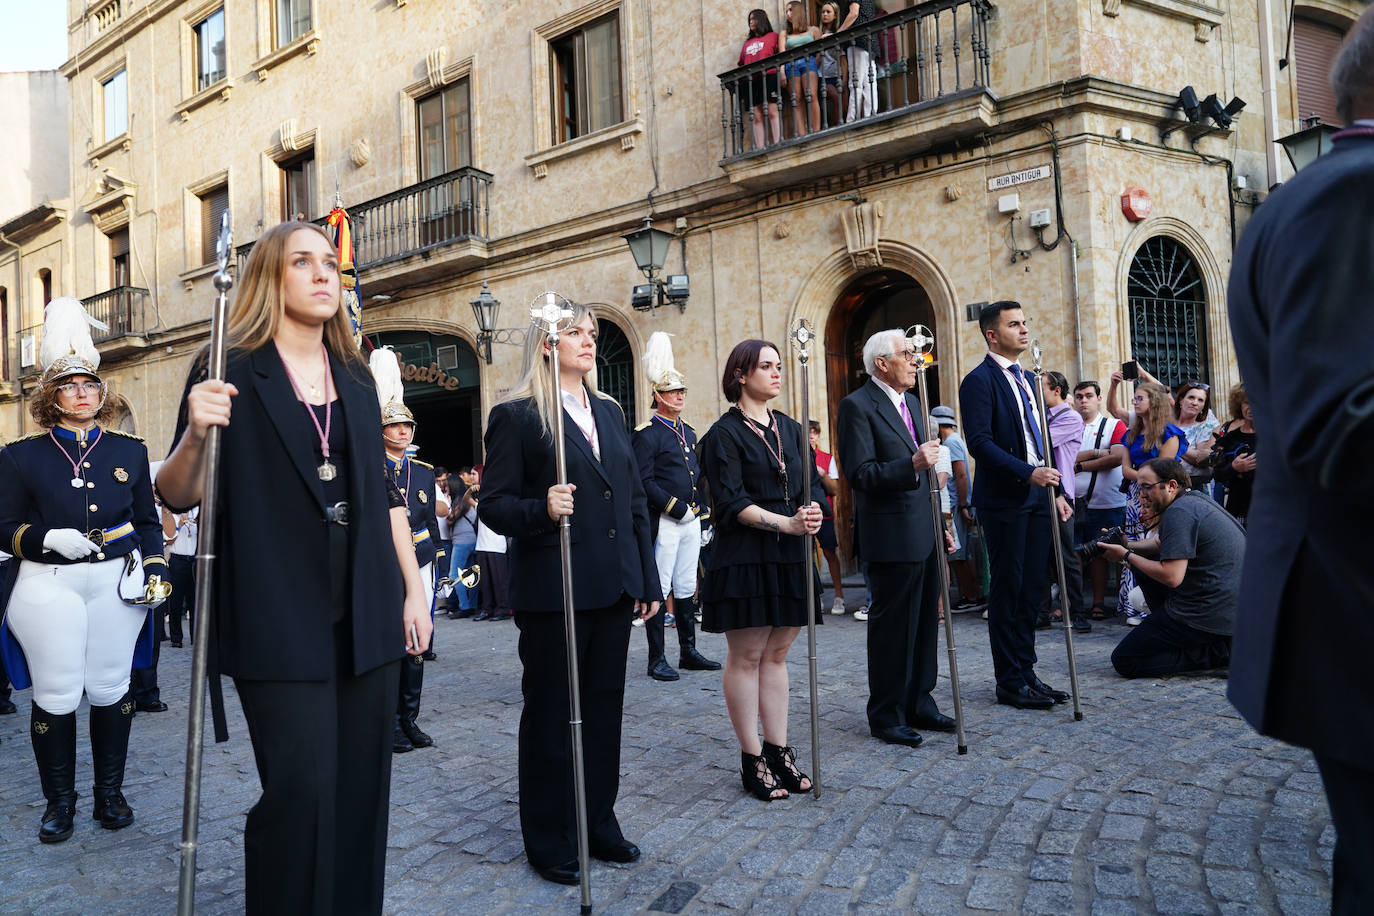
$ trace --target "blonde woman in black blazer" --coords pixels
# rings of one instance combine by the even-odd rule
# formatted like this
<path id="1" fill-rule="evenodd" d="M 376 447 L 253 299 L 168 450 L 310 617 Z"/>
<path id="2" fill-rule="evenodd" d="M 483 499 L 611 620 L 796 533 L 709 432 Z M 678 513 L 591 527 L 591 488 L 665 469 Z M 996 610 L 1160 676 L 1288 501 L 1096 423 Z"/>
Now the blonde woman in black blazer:
<path id="1" fill-rule="evenodd" d="M 526 347 L 523 377 L 510 399 L 494 407 L 488 420 L 480 518 L 497 533 L 510 537 L 511 603 L 518 628 L 524 702 L 519 731 L 520 819 L 529 863 L 547 880 L 568 885 L 579 883 L 568 718 L 569 708 L 558 519 L 571 514 L 572 554 L 591 855 L 606 861 L 633 862 L 641 852 L 623 836 L 615 816 L 626 663 L 632 615 L 647 619 L 657 612 L 661 596 L 644 493 L 621 408 L 595 388 L 596 322 L 584 306 L 575 306 L 571 327 L 561 335 L 559 351 L 563 405 L 550 405 L 551 371 L 545 334 L 532 327 Z M 563 409 L 568 485 L 556 486 L 552 410 Z"/>
<path id="2" fill-rule="evenodd" d="M 159 472 L 157 486 L 167 507 L 180 512 L 200 502 L 206 429 L 223 426 L 212 633 L 211 671 L 233 676 L 248 725 L 263 790 L 245 825 L 246 912 L 293 914 L 380 913 L 382 908 L 392 731 L 400 658 L 428 645 L 430 590 L 421 579 L 403 504 L 385 476 L 375 388 L 340 307 L 337 257 L 327 236 L 314 225 L 292 222 L 269 229 L 253 248 L 229 316 L 226 381 L 205 381 L 203 359 L 193 367 L 173 451 Z M 223 718 L 212 681 L 217 738 L 223 740 Z"/>

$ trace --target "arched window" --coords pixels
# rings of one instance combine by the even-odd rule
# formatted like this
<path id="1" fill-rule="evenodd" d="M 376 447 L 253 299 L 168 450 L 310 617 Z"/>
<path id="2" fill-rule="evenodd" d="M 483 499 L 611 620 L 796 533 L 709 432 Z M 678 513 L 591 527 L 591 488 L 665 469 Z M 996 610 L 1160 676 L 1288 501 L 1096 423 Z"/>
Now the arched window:
<path id="1" fill-rule="evenodd" d="M 1156 378 L 1171 387 L 1189 379 L 1210 383 L 1207 353 L 1206 298 L 1201 274 L 1192 255 L 1181 243 L 1169 237 L 1157 236 L 1147 240 L 1136 253 L 1128 273 L 1128 295 L 1131 329 L 1131 354 Z"/>
<path id="2" fill-rule="evenodd" d="M 598 320 L 597 365 L 597 386 L 600 391 L 615 399 L 623 409 L 628 429 L 634 429 L 636 412 L 634 377 L 635 367 L 632 349 L 624 332 L 613 322 L 603 318 Z"/>

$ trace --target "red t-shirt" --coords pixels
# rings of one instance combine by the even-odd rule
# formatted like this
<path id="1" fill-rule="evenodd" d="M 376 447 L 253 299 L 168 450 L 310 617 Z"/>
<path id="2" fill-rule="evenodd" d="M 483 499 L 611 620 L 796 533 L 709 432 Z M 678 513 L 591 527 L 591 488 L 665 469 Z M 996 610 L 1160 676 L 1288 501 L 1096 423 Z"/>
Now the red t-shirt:
<path id="1" fill-rule="evenodd" d="M 743 44 L 737 65 L 741 66 L 758 61 L 773 55 L 778 52 L 778 36 L 776 32 L 768 32 L 761 36 L 750 36 Z"/>

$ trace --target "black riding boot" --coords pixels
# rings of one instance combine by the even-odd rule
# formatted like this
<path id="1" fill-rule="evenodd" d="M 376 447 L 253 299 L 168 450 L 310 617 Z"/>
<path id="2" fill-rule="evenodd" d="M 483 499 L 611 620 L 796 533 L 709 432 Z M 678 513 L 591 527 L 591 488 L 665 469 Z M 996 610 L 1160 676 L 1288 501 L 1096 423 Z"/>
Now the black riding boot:
<path id="1" fill-rule="evenodd" d="M 677 608 L 676 621 L 680 650 L 679 659 L 679 667 L 686 670 L 720 670 L 722 665 L 703 656 L 696 648 L 696 615 L 695 598 L 675 598 L 675 604 Z"/>
<path id="2" fill-rule="evenodd" d="M 121 829 L 133 823 L 134 815 L 122 794 L 122 783 L 124 777 L 130 731 L 134 713 L 134 702 L 131 692 L 127 692 L 120 700 L 109 706 L 91 706 L 89 721 L 94 773 L 93 816 L 105 829 Z"/>
<path id="3" fill-rule="evenodd" d="M 412 746 L 416 748 L 429 747 L 434 744 L 433 740 L 415 724 L 419 713 L 424 674 L 424 663 L 422 657 L 409 656 L 403 660 L 397 713 L 398 727 Z"/>
<path id="4" fill-rule="evenodd" d="M 43 793 L 48 803 L 41 822 L 39 838 L 42 843 L 56 843 L 64 841 L 72 835 L 77 794 L 75 790 L 76 714 L 54 715 L 32 703 L 30 735 Z"/>
<path id="5" fill-rule="evenodd" d="M 659 612 L 644 622 L 644 627 L 648 648 L 648 658 L 647 673 L 651 678 L 661 681 L 676 681 L 681 676 L 666 662 L 664 623 L 665 609 L 661 607 Z"/>

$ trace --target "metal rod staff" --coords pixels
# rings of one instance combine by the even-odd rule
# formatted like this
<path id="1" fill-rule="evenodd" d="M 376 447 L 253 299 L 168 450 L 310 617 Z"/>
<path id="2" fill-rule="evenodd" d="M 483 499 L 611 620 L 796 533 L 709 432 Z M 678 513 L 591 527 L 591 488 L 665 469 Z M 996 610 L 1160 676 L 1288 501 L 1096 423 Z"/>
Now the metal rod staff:
<path id="1" fill-rule="evenodd" d="M 940 488 L 935 470 L 932 466 L 926 471 L 931 507 L 931 514 L 934 530 L 944 623 L 953 704 L 955 716 L 957 753 L 964 756 L 968 752 L 955 645 L 945 533 Z M 907 342 L 915 351 L 918 391 L 927 436 L 932 432 L 929 414 L 929 404 L 926 379 L 927 357 L 933 350 L 935 341 L 930 330 L 923 325 L 915 325 L 907 330 Z"/>
<path id="2" fill-rule="evenodd" d="M 221 426 L 209 426 L 204 439 L 204 470 L 197 542 L 194 629 L 199 638 L 194 640 L 187 733 L 180 867 L 177 911 L 180 916 L 190 916 L 195 908 L 196 862 L 203 754 L 203 738 L 209 638 L 214 587 L 214 576 Z M 225 211 L 216 248 L 218 262 L 213 284 L 217 292 L 212 312 L 207 372 L 207 379 L 223 380 L 225 371 L 228 294 L 235 281 L 228 267 L 233 254 L 231 214 Z"/>
<path id="3" fill-rule="evenodd" d="M 1075 721 L 1083 721 L 1071 617 L 1074 609 L 1068 606 L 1069 597 L 1057 508 L 1055 490 L 1047 487 L 1045 491 L 1049 506 L 1051 525 L 1051 536 L 1063 619 L 1062 626 L 1064 632 Z M 1043 350 L 1036 339 L 1031 342 L 1036 407 L 1039 421 L 1043 455 L 1047 466 L 1054 467 L 1049 431 L 1049 425 L 1044 400 L 1043 376 L 1045 371 L 1042 364 Z"/>
<path id="4" fill-rule="evenodd" d="M 820 798 L 821 790 L 818 711 L 818 676 L 816 626 L 816 591 L 813 586 L 814 536 L 808 533 L 803 539 L 808 577 L 806 593 L 811 745 L 811 776 L 813 797 Z M 800 381 L 802 401 L 802 416 L 801 423 L 803 434 L 802 476 L 803 504 L 810 505 L 811 475 L 815 467 L 808 444 L 810 427 L 809 406 L 809 366 L 810 344 L 816 337 L 810 323 L 801 317 L 791 335 L 792 344 L 796 348 L 800 365 Z"/>
<path id="5" fill-rule="evenodd" d="M 582 721 L 572 571 L 570 517 L 564 514 L 559 520 L 560 550 L 570 712 L 570 725 L 582 914 L 590 914 L 592 909 L 589 869 L 589 847 L 585 774 L 582 735 Z M 555 419 L 553 432 L 557 484 L 567 485 L 566 456 L 558 348 L 561 324 L 571 319 L 573 311 L 567 299 L 553 292 L 546 292 L 535 299 L 531 306 L 531 318 L 535 324 L 546 331 L 551 367 L 550 411 Z"/>

